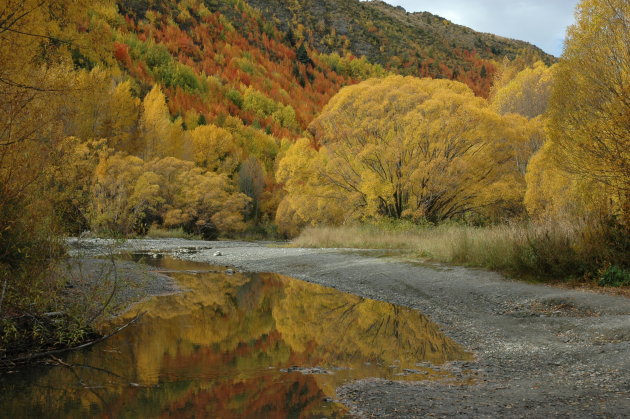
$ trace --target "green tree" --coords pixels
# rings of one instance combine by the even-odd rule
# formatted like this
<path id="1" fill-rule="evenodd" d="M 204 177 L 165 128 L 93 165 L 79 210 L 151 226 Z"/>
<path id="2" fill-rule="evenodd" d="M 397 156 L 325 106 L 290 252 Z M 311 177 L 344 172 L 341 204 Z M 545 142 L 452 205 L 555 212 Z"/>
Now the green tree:
<path id="1" fill-rule="evenodd" d="M 309 56 L 304 43 L 302 43 L 296 52 L 296 57 L 297 61 L 301 63 L 306 65 L 311 64 L 313 64 L 313 62 Z"/>

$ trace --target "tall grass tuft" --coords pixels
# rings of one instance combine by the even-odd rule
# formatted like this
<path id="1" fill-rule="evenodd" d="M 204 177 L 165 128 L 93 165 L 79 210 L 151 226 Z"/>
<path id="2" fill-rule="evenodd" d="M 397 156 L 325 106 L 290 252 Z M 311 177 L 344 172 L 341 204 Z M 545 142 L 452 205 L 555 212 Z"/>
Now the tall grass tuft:
<path id="1" fill-rule="evenodd" d="M 155 225 L 151 226 L 146 235 L 147 238 L 156 239 L 167 239 L 171 238 L 188 239 L 200 239 L 202 237 L 191 234 L 185 232 L 182 227 L 172 229 L 160 228 Z"/>

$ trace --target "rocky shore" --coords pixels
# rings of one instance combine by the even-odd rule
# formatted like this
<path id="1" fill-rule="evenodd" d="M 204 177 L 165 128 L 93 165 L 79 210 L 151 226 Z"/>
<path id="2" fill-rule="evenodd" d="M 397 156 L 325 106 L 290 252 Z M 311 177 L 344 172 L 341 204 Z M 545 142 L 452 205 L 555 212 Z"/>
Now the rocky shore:
<path id="1" fill-rule="evenodd" d="M 450 370 L 456 378 L 441 382 L 402 382 L 373 379 L 352 382 L 338 389 L 337 398 L 349 407 L 352 414 L 361 417 L 627 417 L 630 411 L 630 302 L 628 298 L 512 281 L 492 272 L 431 264 L 421 264 L 380 256 L 379 252 L 354 251 L 346 249 L 308 249 L 286 248 L 267 243 L 211 242 L 165 239 L 161 240 L 131 240 L 121 244 L 123 251 L 154 253 L 168 252 L 176 257 L 228 267 L 238 270 L 275 272 L 367 297 L 418 309 L 438 324 L 444 332 L 475 354 L 475 362 L 437 366 Z M 85 255 L 98 255 L 108 242 L 100 240 L 87 240 L 75 245 Z"/>

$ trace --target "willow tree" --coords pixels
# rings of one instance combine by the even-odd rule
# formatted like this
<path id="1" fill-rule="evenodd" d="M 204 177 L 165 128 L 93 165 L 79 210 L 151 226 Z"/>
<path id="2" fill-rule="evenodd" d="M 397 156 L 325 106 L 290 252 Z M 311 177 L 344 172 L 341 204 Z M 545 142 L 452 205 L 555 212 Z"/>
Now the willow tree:
<path id="1" fill-rule="evenodd" d="M 532 66 L 525 69 L 515 74 L 511 80 L 505 81 L 501 79 L 497 80 L 497 85 L 493 90 L 491 96 L 491 104 L 494 109 L 501 114 L 516 113 L 524 116 L 528 118 L 535 118 L 545 113 L 547 109 L 552 87 L 554 67 L 547 67 L 544 63 L 539 61 Z"/>
<path id="2" fill-rule="evenodd" d="M 231 233 L 244 229 L 243 215 L 250 200 L 247 196 L 236 191 L 228 176 L 196 167 L 194 163 L 171 157 L 156 159 L 146 162 L 138 157 L 119 153 L 112 155 L 102 155 L 95 171 L 90 215 L 91 228 L 96 231 L 127 235 L 137 233 L 144 234 L 153 223 L 172 228 L 180 227 L 189 232 L 202 235 L 207 238 L 216 238 L 216 234 Z"/>
<path id="3" fill-rule="evenodd" d="M 384 79 L 373 79 L 344 89 L 334 97 L 310 127 L 319 148 L 318 152 L 305 150 L 306 142 L 298 142 L 294 147 L 301 150 L 289 150 L 280 164 L 278 176 L 288 192 L 283 209 L 286 214 L 291 213 L 289 206 L 299 213 L 302 205 L 317 206 L 320 212 L 328 205 L 337 220 L 378 216 L 397 218 L 425 219 L 436 221 L 484 212 L 489 207 L 505 204 L 504 198 L 493 192 L 498 180 L 507 172 L 514 171 L 514 134 L 502 117 L 492 110 L 484 99 L 476 97 L 468 87 L 460 82 L 392 76 Z"/>
<path id="4" fill-rule="evenodd" d="M 71 53 L 95 58 L 101 46 L 107 50 L 106 27 L 96 24 L 92 27 L 87 10 L 88 2 L 83 0 L 4 0 L 0 9 L 0 219 L 0 316 L 4 312 L 3 303 L 15 310 L 25 305 L 31 313 L 38 292 L 43 296 L 48 295 L 46 288 L 36 281 L 43 276 L 52 256 L 58 254 L 53 208 L 47 196 L 50 192 L 42 180 L 49 166 L 57 144 L 63 137 L 62 123 L 76 94 Z M 95 9 L 101 9 L 101 1 L 89 2 Z"/>
<path id="5" fill-rule="evenodd" d="M 629 225 L 630 177 L 630 4 L 625 0 L 584 0 L 577 7 L 576 24 L 569 28 L 564 52 L 558 67 L 550 107 L 549 131 L 554 151 L 555 161 L 559 167 L 578 178 L 594 182 L 610 192 L 609 197 L 613 204 L 613 211 L 624 215 L 626 225 Z"/>

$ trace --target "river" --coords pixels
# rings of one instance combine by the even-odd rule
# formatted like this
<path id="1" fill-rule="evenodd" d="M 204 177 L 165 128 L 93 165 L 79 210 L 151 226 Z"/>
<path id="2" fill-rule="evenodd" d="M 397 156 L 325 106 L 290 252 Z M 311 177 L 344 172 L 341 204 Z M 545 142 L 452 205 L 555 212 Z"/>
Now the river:
<path id="1" fill-rule="evenodd" d="M 232 272 L 226 268 L 154 254 L 132 255 L 133 259 L 175 279 L 183 291 L 169 295 L 157 296 L 136 306 L 114 321 L 112 326 L 125 322 L 141 311 L 146 312 L 139 321 L 104 342 L 79 352 L 69 353 L 53 366 L 27 368 L 0 378 L 2 417 L 219 417 L 223 418 L 276 417 L 342 417 L 347 415 L 346 407 L 337 401 L 335 389 L 345 383 L 362 378 L 375 377 L 398 380 L 437 380 L 463 386 L 467 381 L 440 366 L 450 361 L 471 359 L 472 355 L 441 332 L 436 325 L 416 310 L 365 298 L 277 274 Z"/>

